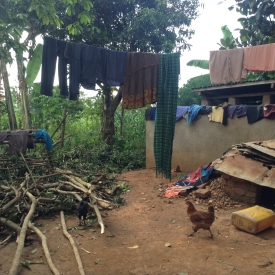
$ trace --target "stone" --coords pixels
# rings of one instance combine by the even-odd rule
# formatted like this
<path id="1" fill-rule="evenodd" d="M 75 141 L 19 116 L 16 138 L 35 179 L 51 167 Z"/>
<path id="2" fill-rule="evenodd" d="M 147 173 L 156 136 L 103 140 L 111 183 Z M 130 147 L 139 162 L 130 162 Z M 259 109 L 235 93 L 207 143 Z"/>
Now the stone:
<path id="1" fill-rule="evenodd" d="M 210 196 L 211 195 L 211 191 L 207 189 L 199 189 L 194 192 L 194 193 L 196 197 L 202 198 L 204 199 Z"/>
<path id="2" fill-rule="evenodd" d="M 198 186 L 198 189 L 204 189 L 210 185 L 210 181 L 207 182 L 202 184 Z"/>

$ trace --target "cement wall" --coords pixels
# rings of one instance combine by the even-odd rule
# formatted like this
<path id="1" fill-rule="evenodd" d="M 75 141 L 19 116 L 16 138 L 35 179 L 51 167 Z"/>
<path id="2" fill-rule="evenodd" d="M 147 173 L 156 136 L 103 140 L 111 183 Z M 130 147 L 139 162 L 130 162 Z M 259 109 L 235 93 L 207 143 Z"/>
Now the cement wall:
<path id="1" fill-rule="evenodd" d="M 210 123 L 207 115 L 203 115 L 201 118 L 189 124 L 187 124 L 184 118 L 175 123 L 175 133 L 173 146 L 172 165 L 171 169 L 175 169 L 178 164 L 184 173 L 194 172 L 199 166 L 207 165 L 214 160 L 222 156 L 225 151 L 233 145 L 244 142 L 275 139 L 275 120 L 267 119 L 263 119 L 253 124 L 248 124 L 247 117 L 228 119 L 228 124 L 224 127 L 221 123 L 211 122 Z M 153 146 L 154 134 L 154 121 L 146 121 L 146 168 L 154 168 L 155 166 Z"/>

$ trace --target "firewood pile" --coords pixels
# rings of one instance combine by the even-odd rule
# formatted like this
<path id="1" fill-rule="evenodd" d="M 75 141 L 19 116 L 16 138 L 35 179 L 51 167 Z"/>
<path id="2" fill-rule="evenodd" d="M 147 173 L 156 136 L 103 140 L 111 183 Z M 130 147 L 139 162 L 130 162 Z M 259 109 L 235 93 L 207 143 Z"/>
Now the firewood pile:
<path id="1" fill-rule="evenodd" d="M 221 177 L 217 177 L 210 180 L 206 183 L 198 187 L 200 188 L 209 189 L 211 192 L 209 197 L 205 198 L 198 198 L 195 194 L 195 192 L 191 192 L 187 197 L 188 199 L 193 201 L 196 205 L 201 205 L 206 206 L 211 205 L 213 206 L 215 210 L 230 208 L 239 207 L 240 203 L 233 200 L 226 194 L 222 188 L 221 179 Z"/>
<path id="2" fill-rule="evenodd" d="M 101 229 L 101 234 L 103 234 L 105 229 L 103 221 L 100 212 L 101 209 L 111 209 L 119 205 L 113 202 L 115 197 L 119 193 L 120 185 L 115 185 L 115 176 L 110 177 L 106 174 L 94 174 L 91 180 L 84 181 L 82 176 L 67 170 L 62 170 L 56 167 L 52 174 L 44 175 L 38 177 L 33 176 L 31 172 L 27 173 L 24 179 L 15 181 L 10 180 L 11 184 L 0 184 L 0 229 L 6 229 L 12 233 L 3 241 L 0 244 L 6 243 L 12 236 L 17 235 L 17 249 L 12 266 L 9 274 L 17 274 L 17 269 L 20 263 L 20 258 L 24 244 L 25 238 L 34 231 L 41 237 L 43 247 L 49 266 L 54 274 L 60 274 L 53 265 L 51 261 L 50 255 L 47 251 L 47 246 L 45 236 L 31 223 L 35 218 L 47 213 L 60 211 L 61 223 L 63 214 L 63 229 L 65 237 L 66 231 L 63 211 L 72 210 L 72 205 L 75 206 L 77 202 L 88 196 L 90 200 L 89 207 L 93 210 Z"/>

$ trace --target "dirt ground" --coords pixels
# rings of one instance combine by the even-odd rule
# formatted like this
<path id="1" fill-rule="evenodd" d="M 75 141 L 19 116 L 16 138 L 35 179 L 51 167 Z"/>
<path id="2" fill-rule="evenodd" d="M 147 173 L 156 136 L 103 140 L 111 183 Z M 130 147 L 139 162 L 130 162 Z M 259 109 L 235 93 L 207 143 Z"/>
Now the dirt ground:
<path id="1" fill-rule="evenodd" d="M 184 198 L 174 198 L 169 200 L 163 197 L 163 192 L 168 182 L 165 178 L 155 178 L 155 170 L 142 170 L 123 173 L 120 177 L 120 182 L 125 181 L 130 187 L 131 191 L 124 195 L 127 204 L 116 209 L 103 211 L 105 227 L 105 234 L 100 234 L 100 229 L 96 223 L 83 229 L 76 229 L 68 231 L 76 240 L 86 275 L 114 275 L 118 274 L 155 275 L 165 274 L 169 275 L 186 274 L 192 275 L 241 274 L 254 275 L 275 273 L 275 246 L 275 227 L 270 228 L 256 235 L 252 235 L 236 229 L 231 223 L 231 213 L 247 207 L 247 204 L 237 208 L 216 211 L 216 219 L 212 227 L 213 239 L 208 238 L 210 232 L 201 230 L 192 237 L 186 235 L 192 232 L 191 224 L 186 213 L 186 206 Z M 50 218 L 35 221 L 44 225 L 38 228 L 45 234 L 54 264 L 62 275 L 75 275 L 79 273 L 73 251 L 68 240 L 63 236 L 61 227 L 59 214 Z M 46 262 L 39 237 L 31 234 L 32 244 L 24 248 L 22 260 L 39 261 Z M 14 240 L 0 247 L 0 274 L 8 274 L 16 249 L 16 244 Z M 46 264 L 31 264 L 30 270 L 20 265 L 17 275 L 36 274 L 52 274 Z M 68 228 L 77 226 L 78 220 L 73 212 L 72 215 L 66 216 Z M 0 243 L 6 236 L 0 233 Z M 200 210 L 207 210 L 199 205 L 195 207 Z M 168 242 L 171 246 L 167 247 Z"/>

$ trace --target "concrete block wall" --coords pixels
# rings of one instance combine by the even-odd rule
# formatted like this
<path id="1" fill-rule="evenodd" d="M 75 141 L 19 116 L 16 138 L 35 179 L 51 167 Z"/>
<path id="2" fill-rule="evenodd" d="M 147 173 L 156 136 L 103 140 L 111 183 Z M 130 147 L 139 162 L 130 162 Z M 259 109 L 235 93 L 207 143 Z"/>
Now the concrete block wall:
<path id="1" fill-rule="evenodd" d="M 252 183 L 248 181 L 230 176 L 226 174 L 222 174 L 221 180 L 221 184 L 222 188 L 233 200 L 246 203 L 249 204 L 253 204 L 253 205 L 262 203 L 261 202 L 262 194 L 262 189 L 263 187 Z"/>

